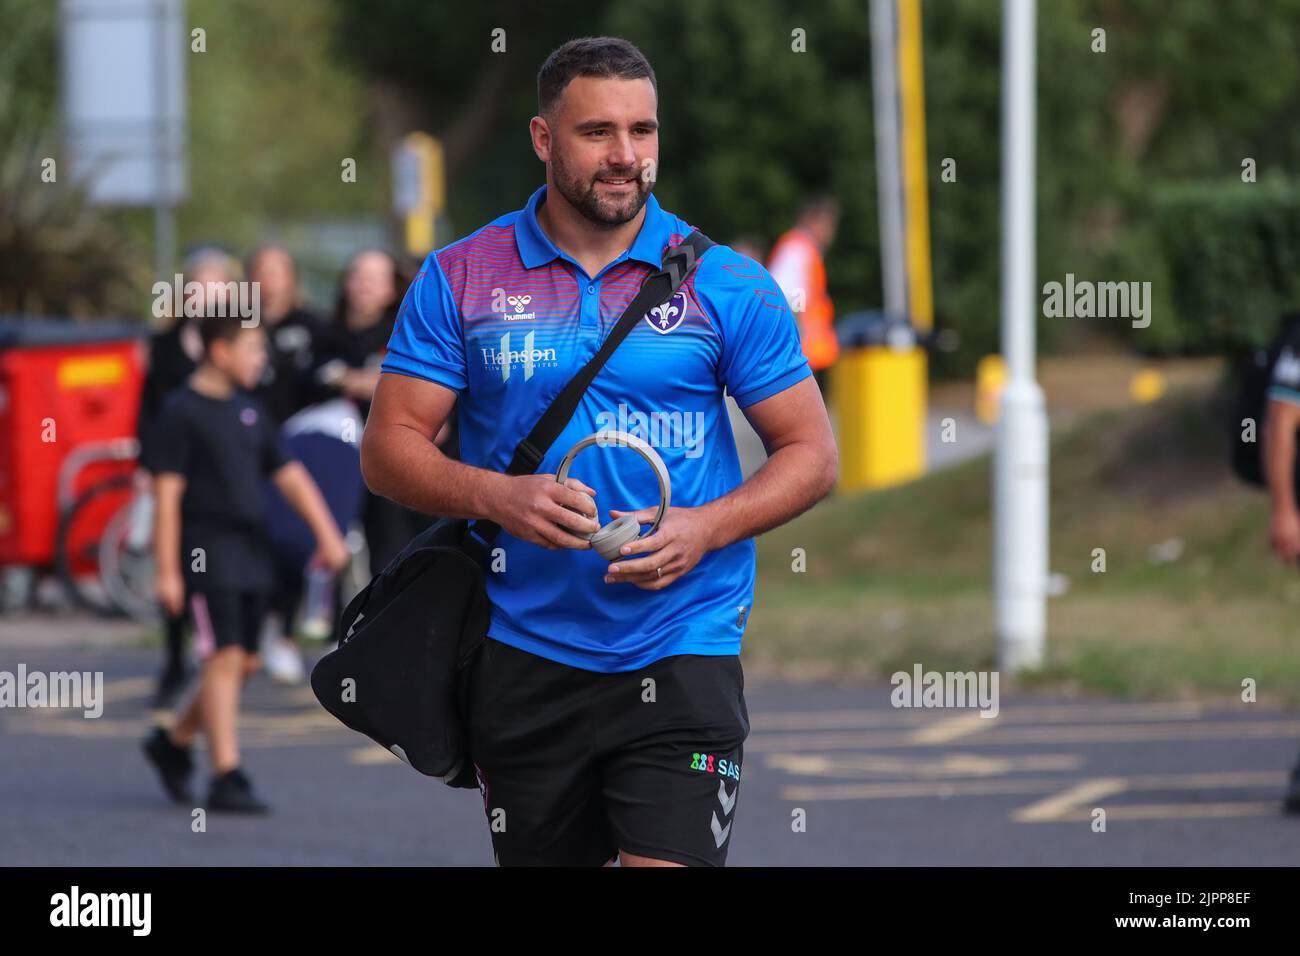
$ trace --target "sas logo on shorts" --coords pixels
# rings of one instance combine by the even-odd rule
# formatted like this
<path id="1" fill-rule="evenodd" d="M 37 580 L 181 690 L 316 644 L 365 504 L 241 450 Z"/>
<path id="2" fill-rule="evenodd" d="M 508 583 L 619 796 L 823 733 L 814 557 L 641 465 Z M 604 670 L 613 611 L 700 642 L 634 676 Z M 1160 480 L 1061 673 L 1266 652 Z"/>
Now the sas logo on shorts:
<path id="1" fill-rule="evenodd" d="M 702 753 L 692 753 L 691 769 L 709 773 L 713 773 L 736 780 L 740 780 L 740 765 L 735 761 L 729 761 L 725 759 L 716 759 L 714 755 Z"/>

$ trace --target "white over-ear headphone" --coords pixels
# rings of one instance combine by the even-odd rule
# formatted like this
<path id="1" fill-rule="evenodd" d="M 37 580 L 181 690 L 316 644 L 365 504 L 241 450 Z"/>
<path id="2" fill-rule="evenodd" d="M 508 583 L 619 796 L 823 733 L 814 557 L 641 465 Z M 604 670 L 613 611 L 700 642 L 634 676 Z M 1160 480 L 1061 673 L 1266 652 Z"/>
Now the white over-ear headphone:
<path id="1" fill-rule="evenodd" d="M 592 434 L 576 443 L 565 455 L 557 471 L 556 478 L 558 483 L 564 484 L 573 460 L 579 452 L 592 445 L 628 447 L 637 452 L 655 470 L 660 490 L 660 503 L 651 528 L 645 535 L 640 535 L 640 524 L 633 515 L 625 515 L 603 526 L 594 533 L 577 535 L 589 539 L 594 550 L 609 561 L 619 558 L 621 546 L 642 536 L 652 535 L 657 529 L 670 503 L 670 481 L 667 467 L 654 448 L 638 437 L 621 431 L 605 430 Z"/>

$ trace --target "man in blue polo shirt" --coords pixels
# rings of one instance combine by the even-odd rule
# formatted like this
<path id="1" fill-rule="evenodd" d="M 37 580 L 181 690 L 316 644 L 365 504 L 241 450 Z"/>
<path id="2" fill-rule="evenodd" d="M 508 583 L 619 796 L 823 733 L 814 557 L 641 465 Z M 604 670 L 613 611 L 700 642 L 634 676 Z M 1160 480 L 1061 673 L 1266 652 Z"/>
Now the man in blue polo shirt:
<path id="1" fill-rule="evenodd" d="M 749 726 L 738 652 L 754 598 L 755 535 L 790 520 L 830 492 L 837 473 L 837 453 L 822 400 L 800 348 L 797 329 L 783 294 L 762 266 L 722 245 L 709 249 L 674 299 L 639 322 L 596 377 L 566 429 L 533 476 L 505 476 L 514 449 L 571 377 L 594 355 L 666 248 L 683 240 L 693 227 L 660 207 L 651 193 L 658 159 L 657 95 L 653 70 L 635 46 L 618 38 L 584 38 L 554 50 L 538 74 L 539 115 L 530 120 L 533 149 L 546 166 L 546 182 L 524 206 L 428 257 L 401 305 L 364 437 L 361 464 L 370 489 L 424 513 L 491 519 L 503 528 L 488 585 L 493 610 L 489 635 L 471 676 L 470 748 L 500 864 L 721 865 L 725 862 Z M 654 446 L 670 470 L 673 503 L 656 533 L 623 547 L 624 557 L 608 563 L 580 536 L 627 512 L 650 525 L 659 496 L 655 476 L 634 454 L 611 447 L 586 450 L 565 485 L 554 480 L 560 460 L 574 443 L 595 431 L 626 430 Z M 732 395 L 769 448 L 769 461 L 743 484 L 723 391 Z M 431 442 L 456 404 L 463 461 L 447 460 Z"/>

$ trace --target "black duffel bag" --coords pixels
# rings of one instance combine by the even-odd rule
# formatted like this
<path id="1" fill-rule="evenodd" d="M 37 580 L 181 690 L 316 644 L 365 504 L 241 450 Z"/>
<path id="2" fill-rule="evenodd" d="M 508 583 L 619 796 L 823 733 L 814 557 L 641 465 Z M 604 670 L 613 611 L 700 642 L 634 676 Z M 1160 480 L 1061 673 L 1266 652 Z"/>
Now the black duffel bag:
<path id="1" fill-rule="evenodd" d="M 416 769 L 458 788 L 478 785 L 466 755 L 469 664 L 486 637 L 491 609 L 484 582 L 485 547 L 467 532 L 469 521 L 443 518 L 414 538 L 392 562 L 349 602 L 339 621 L 340 646 L 319 661 L 311 673 L 312 690 L 325 708 L 348 727 L 367 735 Z"/>

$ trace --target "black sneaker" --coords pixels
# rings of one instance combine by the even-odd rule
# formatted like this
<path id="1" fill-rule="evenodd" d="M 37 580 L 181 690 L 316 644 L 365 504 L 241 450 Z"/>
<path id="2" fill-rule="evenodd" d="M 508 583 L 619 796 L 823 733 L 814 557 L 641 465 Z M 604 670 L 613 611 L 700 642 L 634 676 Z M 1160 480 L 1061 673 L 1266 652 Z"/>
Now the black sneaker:
<path id="1" fill-rule="evenodd" d="M 250 780 L 239 767 L 213 778 L 206 807 L 212 811 L 253 814 L 267 813 L 271 809 L 268 805 L 260 801 L 252 792 Z"/>
<path id="2" fill-rule="evenodd" d="M 152 706 L 156 709 L 170 710 L 175 704 L 187 685 L 191 676 L 191 671 L 183 666 L 168 666 L 160 676 Z"/>
<path id="3" fill-rule="evenodd" d="M 1300 763 L 1292 772 L 1283 803 L 1283 812 L 1300 815 Z"/>
<path id="4" fill-rule="evenodd" d="M 173 800 L 178 803 L 187 803 L 192 801 L 189 780 L 193 770 L 193 762 L 190 749 L 176 745 L 171 739 L 164 728 L 157 726 L 142 744 L 146 756 L 158 772 L 164 787 Z"/>

